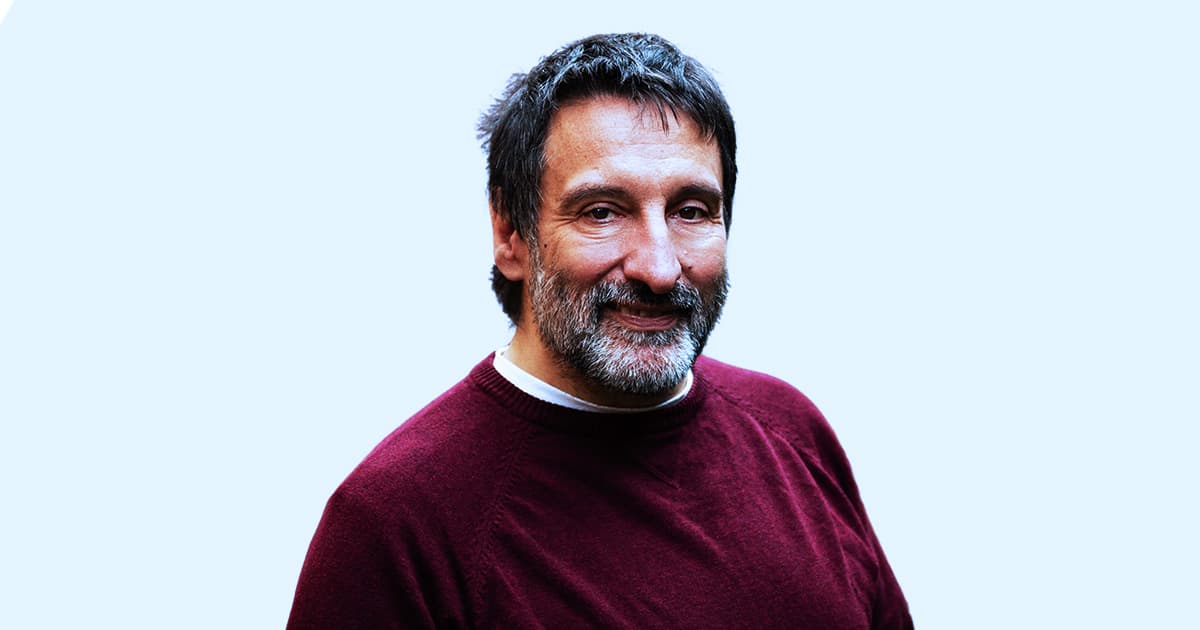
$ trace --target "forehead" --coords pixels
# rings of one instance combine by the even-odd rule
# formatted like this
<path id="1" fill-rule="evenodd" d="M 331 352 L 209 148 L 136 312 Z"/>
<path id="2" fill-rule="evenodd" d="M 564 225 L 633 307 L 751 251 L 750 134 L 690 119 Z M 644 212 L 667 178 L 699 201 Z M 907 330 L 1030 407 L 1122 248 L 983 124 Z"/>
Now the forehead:
<path id="1" fill-rule="evenodd" d="M 694 176 L 711 180 L 709 184 L 720 186 L 721 174 L 719 149 L 715 139 L 701 131 L 699 125 L 686 114 L 674 112 L 668 107 L 663 114 L 654 104 L 640 104 L 617 96 L 600 96 L 566 103 L 557 110 L 551 120 L 545 147 L 545 176 L 552 179 L 556 176 L 583 175 L 579 171 L 635 169 L 643 175 L 653 176 L 656 171 L 687 166 Z"/>

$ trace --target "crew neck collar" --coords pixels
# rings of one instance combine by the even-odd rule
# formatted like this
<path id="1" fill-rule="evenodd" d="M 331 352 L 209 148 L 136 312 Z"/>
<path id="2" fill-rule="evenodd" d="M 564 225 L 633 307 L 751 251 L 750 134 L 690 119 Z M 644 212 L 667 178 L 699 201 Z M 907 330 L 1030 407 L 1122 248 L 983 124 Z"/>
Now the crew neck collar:
<path id="1" fill-rule="evenodd" d="M 697 376 L 687 394 L 672 404 L 634 413 L 618 413 L 590 411 L 569 408 L 541 400 L 521 390 L 496 370 L 494 363 L 495 353 L 491 353 L 471 371 L 469 379 L 494 398 L 514 415 L 553 430 L 570 433 L 619 435 L 651 433 L 669 430 L 682 425 L 695 416 L 694 411 L 699 407 L 706 395 L 705 381 Z"/>
<path id="2" fill-rule="evenodd" d="M 546 402 L 573 409 L 595 413 L 627 414 L 647 412 L 671 406 L 686 397 L 692 386 L 694 378 L 690 368 L 686 374 L 683 386 L 680 391 L 664 401 L 651 405 L 633 408 L 618 407 L 599 404 L 577 397 L 542 380 L 523 369 L 506 356 L 507 346 L 496 351 L 493 356 L 493 366 L 499 373 L 519 389 L 532 396 Z"/>

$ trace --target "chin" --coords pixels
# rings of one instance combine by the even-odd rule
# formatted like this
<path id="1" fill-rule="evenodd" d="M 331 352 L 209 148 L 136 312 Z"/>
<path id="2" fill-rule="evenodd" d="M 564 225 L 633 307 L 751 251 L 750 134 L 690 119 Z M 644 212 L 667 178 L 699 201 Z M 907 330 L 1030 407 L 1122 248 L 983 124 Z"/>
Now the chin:
<path id="1" fill-rule="evenodd" d="M 575 367 L 609 390 L 628 394 L 651 395 L 667 393 L 674 389 L 683 381 L 699 353 L 700 347 L 685 332 L 677 330 L 643 333 L 651 337 L 674 337 L 671 343 L 663 343 L 664 339 L 644 339 L 639 343 L 626 339 L 619 340 L 607 335 L 584 347 L 577 361 L 572 361 Z"/>

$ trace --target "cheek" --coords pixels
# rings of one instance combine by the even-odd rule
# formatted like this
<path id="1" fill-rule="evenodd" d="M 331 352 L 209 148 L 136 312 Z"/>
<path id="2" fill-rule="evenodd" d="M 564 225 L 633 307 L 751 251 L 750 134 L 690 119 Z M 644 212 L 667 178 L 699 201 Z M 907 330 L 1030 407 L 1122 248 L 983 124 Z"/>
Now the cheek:
<path id="1" fill-rule="evenodd" d="M 726 242 L 724 238 L 715 238 L 701 242 L 692 243 L 680 254 L 681 264 L 685 273 L 694 284 L 705 284 L 711 282 L 722 273 L 725 267 Z"/>
<path id="2" fill-rule="evenodd" d="M 619 243 L 600 241 L 564 244 L 557 247 L 550 247 L 542 252 L 548 267 L 576 281 L 593 281 L 602 279 L 620 264 L 622 250 Z"/>

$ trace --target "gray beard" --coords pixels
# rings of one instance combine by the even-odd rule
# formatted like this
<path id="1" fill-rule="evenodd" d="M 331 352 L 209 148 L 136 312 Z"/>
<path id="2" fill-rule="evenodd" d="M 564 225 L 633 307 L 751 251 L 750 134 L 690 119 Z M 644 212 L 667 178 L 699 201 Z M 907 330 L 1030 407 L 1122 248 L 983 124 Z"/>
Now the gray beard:
<path id="1" fill-rule="evenodd" d="M 684 379 L 702 350 L 721 313 L 728 291 L 728 272 L 724 268 L 716 281 L 703 292 L 694 286 L 680 282 L 667 294 L 656 294 L 641 282 L 601 282 L 583 290 L 574 287 L 556 270 L 547 270 L 535 259 L 530 288 L 533 314 L 543 340 L 561 365 L 574 370 L 607 390 L 630 394 L 663 394 L 675 388 Z M 605 315 L 608 310 L 618 304 L 633 306 L 665 306 L 678 310 L 682 317 L 675 327 L 664 331 L 637 331 L 626 328 Z"/>

